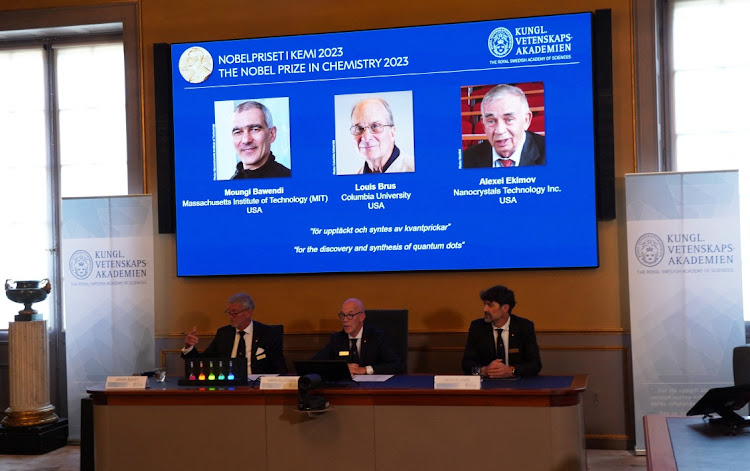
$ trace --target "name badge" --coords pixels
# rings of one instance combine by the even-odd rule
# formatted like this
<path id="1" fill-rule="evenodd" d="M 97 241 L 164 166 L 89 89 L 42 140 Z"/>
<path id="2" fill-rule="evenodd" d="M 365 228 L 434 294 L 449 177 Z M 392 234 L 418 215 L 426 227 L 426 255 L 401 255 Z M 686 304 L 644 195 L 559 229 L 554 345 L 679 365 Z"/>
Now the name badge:
<path id="1" fill-rule="evenodd" d="M 257 361 L 258 360 L 261 360 L 265 358 L 266 358 L 266 354 L 264 353 L 262 354 L 260 354 L 256 356 Z"/>
<path id="2" fill-rule="evenodd" d="M 106 390 L 121 389 L 146 389 L 147 376 L 107 376 L 105 387 Z"/>
<path id="3" fill-rule="evenodd" d="M 509 353 L 519 353 L 519 349 L 517 348 L 510 348 L 509 351 Z"/>
<path id="4" fill-rule="evenodd" d="M 299 376 L 262 376 L 260 379 L 260 389 L 267 390 L 296 390 L 298 387 Z"/>
<path id="5" fill-rule="evenodd" d="M 436 375 L 434 378 L 434 389 L 454 389 L 477 390 L 481 389 L 480 377 L 476 375 L 465 376 L 451 375 Z"/>
<path id="6" fill-rule="evenodd" d="M 348 351 L 340 351 L 339 354 L 340 357 L 349 356 L 350 352 Z"/>

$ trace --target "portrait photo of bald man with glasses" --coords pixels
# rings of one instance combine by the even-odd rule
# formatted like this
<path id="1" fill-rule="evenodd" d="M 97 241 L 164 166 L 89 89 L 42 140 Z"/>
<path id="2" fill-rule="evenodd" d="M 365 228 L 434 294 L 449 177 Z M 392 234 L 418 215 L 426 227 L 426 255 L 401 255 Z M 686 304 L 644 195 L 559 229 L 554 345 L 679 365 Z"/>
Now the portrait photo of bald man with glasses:
<path id="1" fill-rule="evenodd" d="M 378 173 L 406 173 L 415 171 L 414 152 L 412 97 L 410 90 L 400 92 L 386 92 L 374 94 L 340 95 L 335 97 L 336 119 L 336 174 L 343 175 Z"/>
<path id="2" fill-rule="evenodd" d="M 403 363 L 389 345 L 385 334 L 382 330 L 366 327 L 364 325 L 366 314 L 363 302 L 355 298 L 349 298 L 342 305 L 338 317 L 342 326 L 342 330 L 332 334 L 327 345 L 312 358 L 316 360 L 347 360 L 351 375 L 374 374 L 396 374 L 403 373 Z"/>

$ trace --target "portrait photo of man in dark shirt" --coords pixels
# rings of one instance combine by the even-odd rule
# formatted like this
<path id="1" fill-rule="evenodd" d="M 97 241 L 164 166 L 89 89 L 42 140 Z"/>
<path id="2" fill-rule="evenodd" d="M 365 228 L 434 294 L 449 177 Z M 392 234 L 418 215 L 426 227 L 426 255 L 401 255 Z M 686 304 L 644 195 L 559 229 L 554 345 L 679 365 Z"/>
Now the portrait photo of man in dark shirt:
<path id="1" fill-rule="evenodd" d="M 291 177 L 291 166 L 288 97 L 279 97 L 215 102 L 214 147 L 214 180 L 258 179 Z"/>
<path id="2" fill-rule="evenodd" d="M 270 111 L 261 103 L 254 101 L 247 101 L 240 104 L 235 108 L 232 123 L 232 136 L 235 149 L 240 162 L 237 163 L 235 173 L 231 179 L 258 178 L 288 177 L 292 174 L 289 169 L 276 161 L 270 146 L 276 139 L 277 130 L 273 123 Z"/>

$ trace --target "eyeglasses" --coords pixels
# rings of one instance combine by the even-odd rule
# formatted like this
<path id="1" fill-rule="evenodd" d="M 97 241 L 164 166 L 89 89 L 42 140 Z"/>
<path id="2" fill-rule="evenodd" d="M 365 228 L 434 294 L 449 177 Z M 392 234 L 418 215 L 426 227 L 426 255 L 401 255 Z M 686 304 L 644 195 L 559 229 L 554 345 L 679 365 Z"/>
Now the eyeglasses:
<path id="1" fill-rule="evenodd" d="M 225 310 L 224 313 L 229 316 L 236 316 L 250 309 L 251 308 L 247 308 L 239 311 L 231 311 L 228 309 Z"/>
<path id="2" fill-rule="evenodd" d="M 356 316 L 363 313 L 365 311 L 358 311 L 360 312 L 350 313 L 339 312 L 337 316 L 341 321 L 345 318 L 350 320 L 354 318 Z"/>
<path id="3" fill-rule="evenodd" d="M 385 127 L 391 127 L 395 125 L 390 125 L 378 123 L 373 123 L 372 125 L 366 126 L 355 125 L 351 126 L 350 131 L 352 135 L 358 136 L 363 134 L 366 129 L 370 129 L 371 133 L 375 134 L 379 134 L 383 132 Z"/>

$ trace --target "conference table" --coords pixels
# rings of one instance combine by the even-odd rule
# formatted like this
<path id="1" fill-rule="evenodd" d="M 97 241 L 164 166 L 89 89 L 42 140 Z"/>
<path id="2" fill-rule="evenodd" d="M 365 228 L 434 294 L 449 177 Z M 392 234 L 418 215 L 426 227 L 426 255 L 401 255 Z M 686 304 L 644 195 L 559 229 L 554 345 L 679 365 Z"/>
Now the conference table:
<path id="1" fill-rule="evenodd" d="M 582 471 L 586 469 L 582 400 L 588 376 L 542 376 L 512 380 L 484 380 L 480 389 L 435 389 L 433 375 L 398 375 L 382 383 L 362 382 L 310 391 L 323 396 L 331 405 L 323 412 L 299 412 L 297 390 L 260 389 L 257 385 L 227 387 L 179 386 L 173 377 L 161 384 L 150 379 L 145 390 L 106 389 L 103 385 L 87 389 L 93 402 L 95 467 L 102 470 L 165 470 L 245 469 L 260 470 L 428 470 L 484 469 Z"/>
<path id="2" fill-rule="evenodd" d="M 727 426 L 712 424 L 706 419 L 699 417 L 656 415 L 645 415 L 644 419 L 647 459 L 647 469 L 657 471 L 687 471 L 718 470 L 724 471 L 739 470 L 744 471 L 750 468 L 750 428 L 733 428 Z"/>

